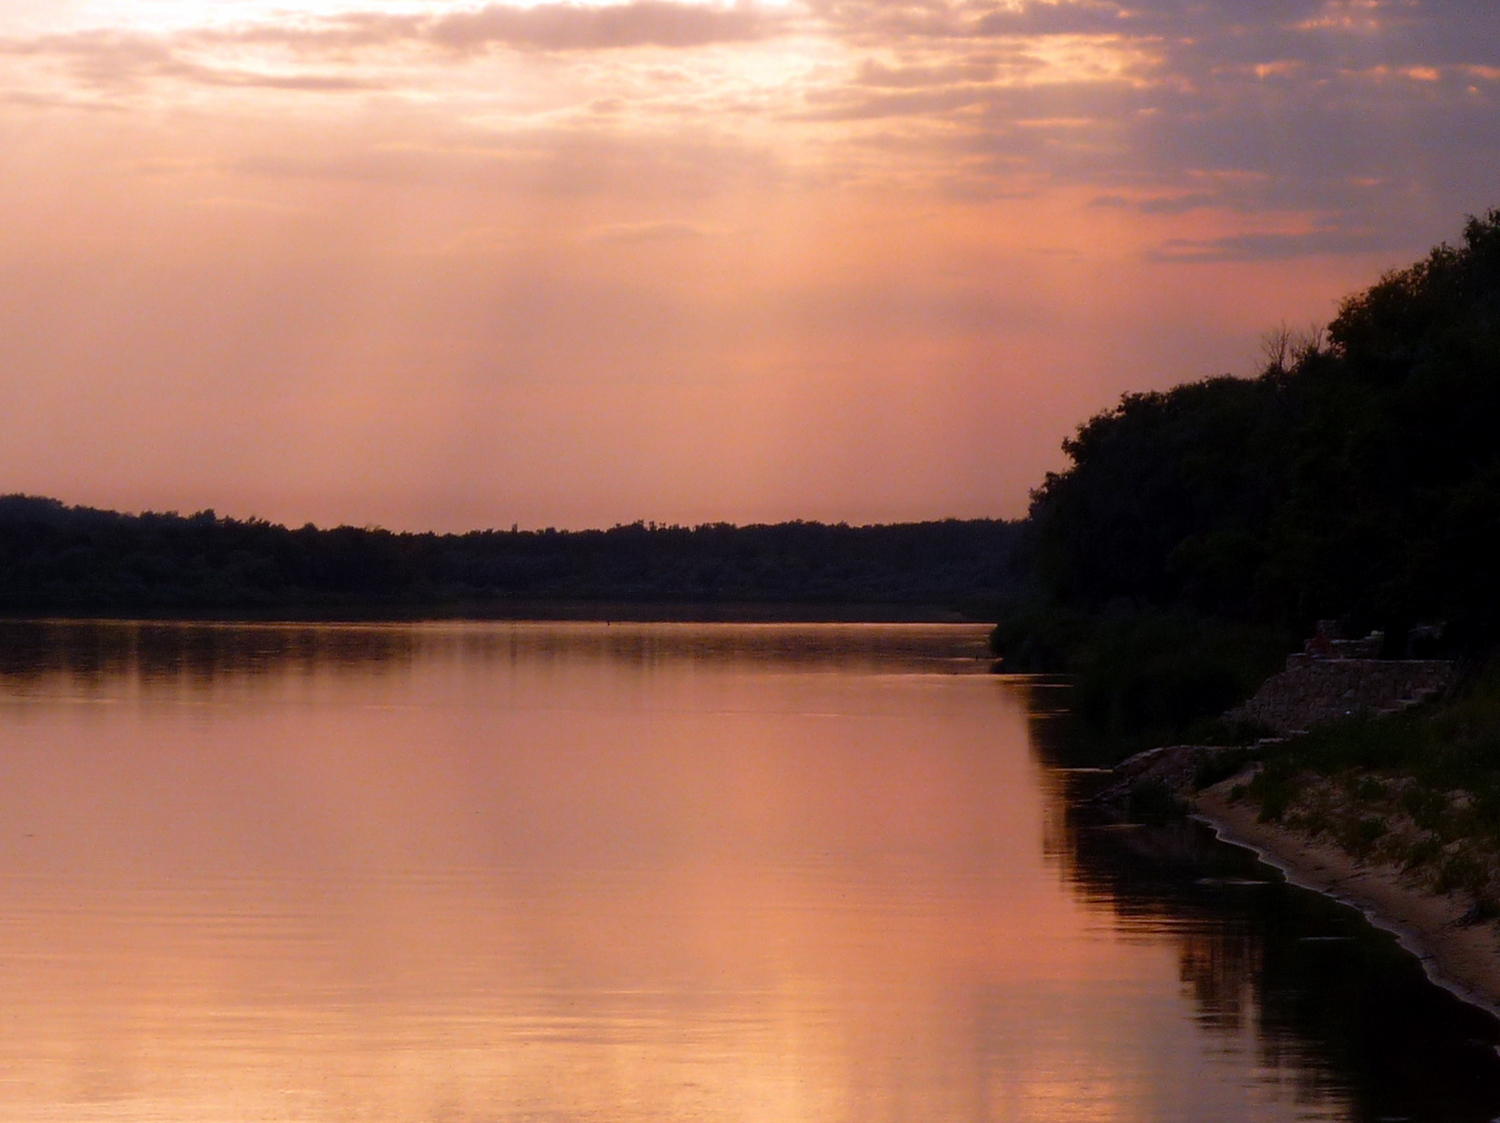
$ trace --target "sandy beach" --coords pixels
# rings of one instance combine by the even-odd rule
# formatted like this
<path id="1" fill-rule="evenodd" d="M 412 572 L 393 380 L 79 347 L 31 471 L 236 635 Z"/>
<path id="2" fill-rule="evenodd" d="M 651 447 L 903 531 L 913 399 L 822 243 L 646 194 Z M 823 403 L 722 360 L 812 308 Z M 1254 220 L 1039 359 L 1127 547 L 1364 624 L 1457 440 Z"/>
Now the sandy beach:
<path id="1" fill-rule="evenodd" d="M 1470 903 L 1460 894 L 1436 895 L 1394 865 L 1360 862 L 1334 843 L 1319 841 L 1275 823 L 1257 822 L 1257 809 L 1248 803 L 1230 803 L 1228 796 L 1232 779 L 1201 792 L 1195 799 L 1195 817 L 1214 828 L 1222 840 L 1254 850 L 1267 863 L 1281 869 L 1291 883 L 1321 892 L 1360 909 L 1373 924 L 1396 935 L 1404 947 L 1418 956 L 1432 981 L 1500 1017 L 1500 920 L 1466 924 L 1464 917 Z"/>

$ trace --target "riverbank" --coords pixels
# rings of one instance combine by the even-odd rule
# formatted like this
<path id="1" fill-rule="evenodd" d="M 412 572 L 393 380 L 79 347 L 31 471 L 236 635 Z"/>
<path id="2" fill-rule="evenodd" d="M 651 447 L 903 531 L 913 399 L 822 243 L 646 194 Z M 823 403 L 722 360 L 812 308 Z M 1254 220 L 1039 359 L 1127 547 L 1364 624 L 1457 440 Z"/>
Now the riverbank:
<path id="1" fill-rule="evenodd" d="M 1231 801 L 1230 792 L 1236 782 L 1233 778 L 1198 792 L 1193 801 L 1193 816 L 1213 828 L 1222 840 L 1255 851 L 1263 861 L 1283 871 L 1289 882 L 1327 895 L 1359 909 L 1374 925 L 1393 933 L 1420 961 L 1431 980 L 1462 998 L 1500 1017 L 1500 919 L 1474 920 L 1471 902 L 1459 892 L 1439 894 L 1394 863 L 1359 860 L 1334 841 L 1317 839 L 1278 823 L 1259 821 L 1258 808 L 1250 800 Z"/>

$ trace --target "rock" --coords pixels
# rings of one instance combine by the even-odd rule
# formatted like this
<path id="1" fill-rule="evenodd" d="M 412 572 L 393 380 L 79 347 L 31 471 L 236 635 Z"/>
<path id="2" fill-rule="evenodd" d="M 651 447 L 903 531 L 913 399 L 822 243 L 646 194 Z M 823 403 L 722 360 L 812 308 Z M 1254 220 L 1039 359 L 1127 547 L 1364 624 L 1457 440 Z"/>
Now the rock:
<path id="1" fill-rule="evenodd" d="M 1177 795 L 1190 793 L 1201 768 L 1230 755 L 1241 753 L 1240 749 L 1221 746 L 1177 745 L 1146 750 L 1126 759 L 1114 768 L 1115 781 L 1093 797 L 1095 802 L 1115 810 L 1122 810 L 1128 805 L 1132 792 L 1150 785 L 1158 785 Z"/>

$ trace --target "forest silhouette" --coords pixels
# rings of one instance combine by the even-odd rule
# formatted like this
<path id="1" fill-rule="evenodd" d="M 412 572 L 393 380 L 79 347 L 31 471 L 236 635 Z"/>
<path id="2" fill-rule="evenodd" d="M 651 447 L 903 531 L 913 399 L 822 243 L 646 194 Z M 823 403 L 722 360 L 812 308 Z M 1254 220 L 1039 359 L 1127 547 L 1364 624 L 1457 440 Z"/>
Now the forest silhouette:
<path id="1" fill-rule="evenodd" d="M 1026 529 L 1029 570 L 1035 582 L 1027 605 L 1003 618 L 992 643 L 1011 670 L 1066 671 L 1078 676 L 1078 709 L 1101 730 L 1141 744 L 1179 735 L 1248 694 L 1323 619 L 1340 620 L 1352 634 L 1383 631 L 1386 657 L 1408 655 L 1417 637 L 1427 653 L 1483 657 L 1500 634 L 1500 210 L 1468 219 L 1459 245 L 1441 244 L 1424 258 L 1344 300 L 1325 332 L 1273 335 L 1265 367 L 1256 378 L 1213 377 L 1160 392 L 1127 394 L 1116 407 L 1085 422 L 1063 446 L 1072 464 L 1035 490 Z"/>
<path id="2" fill-rule="evenodd" d="M 339 616 L 529 614 L 542 604 L 574 603 L 573 611 L 590 614 L 589 603 L 628 613 L 631 605 L 707 604 L 941 607 L 985 612 L 1012 583 L 1017 525 L 999 520 L 948 521 L 861 527 L 804 522 L 739 527 L 723 523 L 686 527 L 637 523 L 604 530 L 488 530 L 459 534 L 403 533 L 349 526 L 293 529 L 256 519 L 238 520 L 205 512 L 128 514 L 66 505 L 55 499 L 15 495 L 0 498 L 0 610 L 9 614 Z"/>

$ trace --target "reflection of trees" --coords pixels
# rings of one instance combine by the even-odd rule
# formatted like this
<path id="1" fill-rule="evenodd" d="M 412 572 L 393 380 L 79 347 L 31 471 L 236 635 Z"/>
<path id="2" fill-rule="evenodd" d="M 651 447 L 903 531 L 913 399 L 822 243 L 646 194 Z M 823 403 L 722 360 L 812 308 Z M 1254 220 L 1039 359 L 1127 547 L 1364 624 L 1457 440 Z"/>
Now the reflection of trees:
<path id="1" fill-rule="evenodd" d="M 145 683 L 208 683 L 221 678 L 350 671 L 383 672 L 411 666 L 419 656 L 478 664 L 524 660 L 533 667 L 611 662 L 639 667 L 686 661 L 702 668 L 771 664 L 801 670 L 857 667 L 871 671 L 928 671 L 974 674 L 988 664 L 984 627 L 955 628 L 947 625 L 645 624 L 487 622 L 419 624 L 273 624 L 137 621 L 9 621 L 0 621 L 0 683 L 18 684 L 57 674 L 81 683 L 98 683 L 113 677 L 133 676 Z"/>
<path id="2" fill-rule="evenodd" d="M 116 677 L 136 676 L 148 683 L 170 680 L 205 683 L 229 675 L 251 676 L 268 673 L 309 673 L 315 668 L 376 668 L 410 660 L 415 646 L 410 632 L 398 628 L 279 625 L 257 626 L 137 622 L 0 621 L 0 681 L 19 682 L 58 675 L 89 684 Z"/>
<path id="3" fill-rule="evenodd" d="M 1257 945 L 1245 938 L 1228 938 L 1199 931 L 1187 931 L 1178 936 L 1181 980 L 1194 996 L 1196 1006 L 1202 1013 L 1201 1024 L 1210 1029 L 1238 1033 L 1241 1029 L 1249 982 L 1261 971 Z"/>
<path id="4" fill-rule="evenodd" d="M 1217 842 L 1208 828 L 1188 821 L 1157 828 L 1114 824 L 1085 802 L 1101 774 L 1072 771 L 1067 723 L 1052 715 L 1033 717 L 1033 746 L 1052 780 L 1046 851 L 1077 896 L 1108 915 L 1123 936 L 1175 943 L 1181 980 L 1200 1026 L 1226 1049 L 1253 1046 L 1269 1080 L 1292 1082 L 1308 1099 L 1348 1101 L 1354 1118 L 1405 1117 L 1492 1121 L 1500 1111 L 1500 1024 L 1430 985 L 1413 957 L 1351 910 L 1317 894 L 1290 886 L 1247 851 Z"/>

